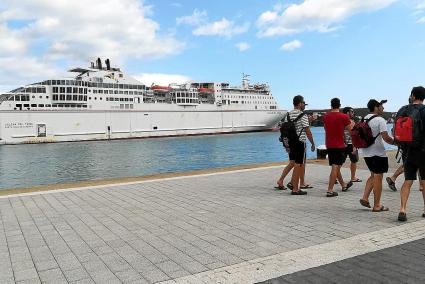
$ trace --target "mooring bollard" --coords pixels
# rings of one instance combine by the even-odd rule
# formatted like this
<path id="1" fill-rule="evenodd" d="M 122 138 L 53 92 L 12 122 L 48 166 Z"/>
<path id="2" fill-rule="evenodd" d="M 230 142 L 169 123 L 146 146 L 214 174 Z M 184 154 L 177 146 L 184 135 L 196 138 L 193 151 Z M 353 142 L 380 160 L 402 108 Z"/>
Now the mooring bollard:
<path id="1" fill-rule="evenodd" d="M 327 154 L 327 150 L 325 145 L 320 145 L 319 147 L 318 145 L 316 152 L 317 150 L 317 159 L 326 159 Z"/>

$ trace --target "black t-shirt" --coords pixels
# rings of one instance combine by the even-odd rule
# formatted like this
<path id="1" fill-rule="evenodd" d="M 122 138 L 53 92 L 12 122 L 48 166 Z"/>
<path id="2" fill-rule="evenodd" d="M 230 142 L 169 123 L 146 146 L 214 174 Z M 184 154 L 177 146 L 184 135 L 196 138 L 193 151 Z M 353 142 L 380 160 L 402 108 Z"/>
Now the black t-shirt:
<path id="1" fill-rule="evenodd" d="M 425 105 L 421 104 L 409 104 L 411 105 L 406 105 L 399 109 L 398 113 L 397 111 L 396 119 L 399 117 L 408 115 L 412 109 L 419 109 L 420 111 L 420 115 L 422 123 L 422 128 L 421 132 L 425 135 Z M 402 149 L 405 147 L 401 147 L 402 151 L 406 151 L 406 149 Z M 422 137 L 422 140 L 425 140 L 425 137 Z"/>

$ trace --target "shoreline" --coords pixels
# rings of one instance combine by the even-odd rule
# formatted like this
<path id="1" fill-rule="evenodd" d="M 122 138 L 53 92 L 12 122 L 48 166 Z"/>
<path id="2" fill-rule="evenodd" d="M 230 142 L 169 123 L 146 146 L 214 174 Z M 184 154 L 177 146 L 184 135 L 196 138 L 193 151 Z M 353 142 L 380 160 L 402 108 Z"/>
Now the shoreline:
<path id="1" fill-rule="evenodd" d="M 29 187 L 2 189 L 0 189 L 0 196 L 14 195 L 17 194 L 41 192 L 87 187 L 104 186 L 112 186 L 117 184 L 134 183 L 145 181 L 157 180 L 170 178 L 192 176 L 207 174 L 227 172 L 251 169 L 284 166 L 289 162 L 287 161 L 278 162 L 259 163 L 207 169 L 168 173 L 163 173 L 150 175 L 129 177 L 123 177 L 90 181 L 81 181 L 55 184 L 39 185 Z M 396 150 L 387 150 L 390 167 L 389 173 L 397 168 L 398 166 L 395 158 Z M 313 159 L 307 159 L 307 168 L 309 164 L 329 165 L 327 159 Z M 360 157 L 358 165 L 358 169 L 367 169 L 363 159 Z M 349 167 L 349 163 L 345 162 L 344 167 Z"/>

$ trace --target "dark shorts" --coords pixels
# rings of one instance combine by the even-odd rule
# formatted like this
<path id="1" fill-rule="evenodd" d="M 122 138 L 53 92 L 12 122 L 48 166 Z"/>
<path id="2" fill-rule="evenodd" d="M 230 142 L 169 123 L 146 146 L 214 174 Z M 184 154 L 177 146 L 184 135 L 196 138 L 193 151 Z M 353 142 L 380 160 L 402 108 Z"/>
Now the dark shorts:
<path id="1" fill-rule="evenodd" d="M 404 162 L 404 170 L 405 180 L 416 180 L 417 178 L 418 171 L 421 178 L 421 179 L 425 179 L 425 161 L 424 163 L 425 156 L 425 152 L 418 150 L 408 150 L 403 160 Z"/>
<path id="2" fill-rule="evenodd" d="M 289 146 L 290 151 L 289 152 L 289 158 L 291 161 L 295 161 L 296 164 L 303 164 L 305 160 L 306 151 L 306 147 L 304 142 L 299 141 Z"/>
<path id="3" fill-rule="evenodd" d="M 342 165 L 345 163 L 346 157 L 346 152 L 345 148 L 329 148 L 327 149 L 329 164 L 330 166 L 335 165 Z"/>
<path id="4" fill-rule="evenodd" d="M 357 163 L 359 161 L 359 157 L 357 151 L 353 154 L 353 145 L 349 143 L 345 149 L 346 158 L 348 156 L 351 162 L 353 163 Z"/>
<path id="5" fill-rule="evenodd" d="M 389 166 L 388 159 L 387 157 L 374 156 L 372 157 L 364 157 L 364 159 L 369 170 L 371 172 L 375 174 L 380 174 L 387 173 L 388 171 Z"/>

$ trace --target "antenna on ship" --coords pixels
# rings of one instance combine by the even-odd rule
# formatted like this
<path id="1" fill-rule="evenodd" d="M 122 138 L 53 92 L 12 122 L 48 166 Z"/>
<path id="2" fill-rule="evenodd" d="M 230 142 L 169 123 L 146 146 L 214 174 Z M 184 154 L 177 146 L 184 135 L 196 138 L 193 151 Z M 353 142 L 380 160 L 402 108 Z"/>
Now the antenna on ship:
<path id="1" fill-rule="evenodd" d="M 108 59 L 107 58 L 105 62 L 106 65 L 106 69 L 109 70 L 110 70 L 110 60 Z"/>
<path id="2" fill-rule="evenodd" d="M 100 58 L 97 58 L 97 68 L 100 70 L 102 70 L 102 63 Z"/>
<path id="3" fill-rule="evenodd" d="M 244 89 L 248 89 L 249 87 L 249 79 L 250 75 L 243 73 L 242 74 L 242 86 Z"/>

